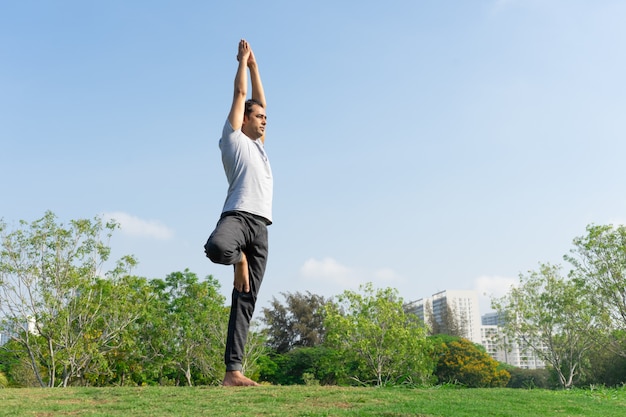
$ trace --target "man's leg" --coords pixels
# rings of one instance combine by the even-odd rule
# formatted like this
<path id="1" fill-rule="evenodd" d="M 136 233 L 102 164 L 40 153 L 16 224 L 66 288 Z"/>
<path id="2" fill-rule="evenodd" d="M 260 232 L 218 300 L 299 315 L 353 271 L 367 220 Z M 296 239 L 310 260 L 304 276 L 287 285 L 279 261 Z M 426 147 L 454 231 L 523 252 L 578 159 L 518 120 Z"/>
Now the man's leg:
<path id="1" fill-rule="evenodd" d="M 245 249 L 245 255 L 248 265 L 249 282 L 250 292 L 244 292 L 233 289 L 227 341 L 225 354 L 226 374 L 223 385 L 258 385 L 241 374 L 243 357 L 247 337 L 258 294 L 264 275 L 267 261 L 268 249 L 267 228 L 265 224 L 251 217 L 250 226 L 254 230 L 255 238 Z"/>
<path id="2" fill-rule="evenodd" d="M 252 238 L 253 236 L 248 227 L 245 217 L 239 213 L 235 212 L 231 212 L 223 215 L 218 222 L 215 229 L 204 246 L 206 255 L 212 262 L 225 265 L 234 265 L 241 261 L 242 253 L 243 249 Z"/>
<path id="3" fill-rule="evenodd" d="M 235 265 L 235 286 L 233 290 L 225 355 L 226 373 L 223 385 L 258 385 L 253 381 L 247 378 L 241 373 L 244 350 L 250 323 L 254 310 L 258 292 L 262 281 L 266 266 L 268 249 L 267 238 L 267 226 L 261 221 L 244 213 L 235 213 L 222 217 L 205 246 L 205 252 L 212 261 L 218 263 Z M 248 276 L 249 291 L 239 290 L 237 282 L 245 278 L 246 272 Z M 241 266 L 247 262 L 247 268 Z"/>

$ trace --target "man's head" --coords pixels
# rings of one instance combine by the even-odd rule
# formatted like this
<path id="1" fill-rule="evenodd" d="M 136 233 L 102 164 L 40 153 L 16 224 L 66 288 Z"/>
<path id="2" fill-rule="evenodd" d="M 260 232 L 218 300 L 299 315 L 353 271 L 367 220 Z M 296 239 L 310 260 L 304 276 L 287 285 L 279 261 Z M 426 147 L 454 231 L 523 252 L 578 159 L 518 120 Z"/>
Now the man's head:
<path id="1" fill-rule="evenodd" d="M 258 139 L 264 136 L 265 132 L 265 128 L 267 120 L 265 110 L 261 103 L 253 99 L 248 99 L 245 103 L 244 117 L 242 127 L 242 132 L 252 139 Z"/>

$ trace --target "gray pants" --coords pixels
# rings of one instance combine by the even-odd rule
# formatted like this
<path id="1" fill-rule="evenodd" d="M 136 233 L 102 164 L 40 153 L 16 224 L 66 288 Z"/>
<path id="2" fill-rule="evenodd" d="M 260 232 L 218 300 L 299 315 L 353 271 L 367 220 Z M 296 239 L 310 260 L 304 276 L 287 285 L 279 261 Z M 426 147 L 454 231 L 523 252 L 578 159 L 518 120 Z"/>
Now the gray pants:
<path id="1" fill-rule="evenodd" d="M 212 262 L 227 265 L 234 265 L 240 261 L 243 253 L 245 253 L 248 263 L 250 287 L 250 293 L 240 292 L 233 288 L 225 354 L 226 371 L 241 371 L 246 340 L 258 293 L 265 271 L 268 253 L 268 238 L 267 225 L 263 218 L 244 212 L 231 211 L 223 213 L 215 229 L 204 246 L 206 255 Z"/>

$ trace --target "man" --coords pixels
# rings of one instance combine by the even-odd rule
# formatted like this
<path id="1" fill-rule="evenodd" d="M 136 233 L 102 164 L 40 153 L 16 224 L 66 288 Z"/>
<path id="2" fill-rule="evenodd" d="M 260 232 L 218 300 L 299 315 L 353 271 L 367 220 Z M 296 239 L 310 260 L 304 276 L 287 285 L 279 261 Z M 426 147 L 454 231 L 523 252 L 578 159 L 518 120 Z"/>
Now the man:
<path id="1" fill-rule="evenodd" d="M 250 46 L 245 40 L 240 40 L 238 48 L 238 67 L 235 79 L 232 105 L 219 142 L 224 168 L 229 184 L 228 192 L 220 220 L 205 245 L 205 253 L 213 262 L 226 265 L 234 265 L 234 284 L 225 353 L 226 373 L 223 382 L 223 386 L 252 386 L 258 384 L 242 374 L 242 362 L 249 326 L 266 266 L 268 251 L 268 240 L 267 227 L 272 221 L 272 205 L 273 179 L 269 161 L 264 149 L 266 121 L 265 97 L 256 60 Z M 247 73 L 249 69 L 252 88 L 252 99 L 246 102 L 248 82 Z"/>

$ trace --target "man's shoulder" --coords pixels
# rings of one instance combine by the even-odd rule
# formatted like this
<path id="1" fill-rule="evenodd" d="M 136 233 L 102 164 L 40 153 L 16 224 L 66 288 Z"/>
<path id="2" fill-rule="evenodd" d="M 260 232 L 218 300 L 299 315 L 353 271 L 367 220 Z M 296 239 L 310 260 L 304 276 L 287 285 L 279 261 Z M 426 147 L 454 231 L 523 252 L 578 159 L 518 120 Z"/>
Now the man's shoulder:
<path id="1" fill-rule="evenodd" d="M 228 119 L 226 119 L 226 120 L 223 127 L 222 133 L 222 137 L 226 136 L 231 135 L 236 132 L 235 130 Z"/>
<path id="2" fill-rule="evenodd" d="M 227 138 L 228 139 L 232 139 L 237 138 L 241 135 L 243 134 L 241 130 L 242 129 L 235 130 L 230 123 L 228 119 L 227 119 L 223 127 L 221 139 Z"/>
<path id="3" fill-rule="evenodd" d="M 240 129 L 234 130 L 230 124 L 227 119 L 223 129 L 222 135 L 219 141 L 219 145 L 222 150 L 230 149 L 233 150 L 243 147 L 247 146 L 249 141 L 247 137 Z"/>

